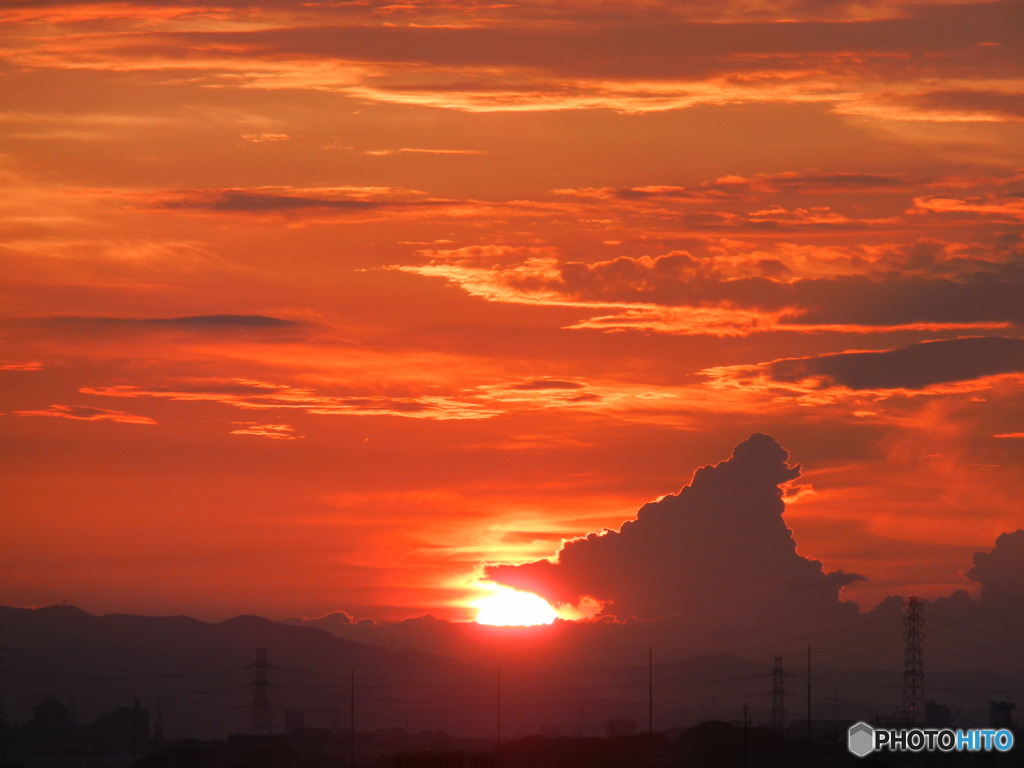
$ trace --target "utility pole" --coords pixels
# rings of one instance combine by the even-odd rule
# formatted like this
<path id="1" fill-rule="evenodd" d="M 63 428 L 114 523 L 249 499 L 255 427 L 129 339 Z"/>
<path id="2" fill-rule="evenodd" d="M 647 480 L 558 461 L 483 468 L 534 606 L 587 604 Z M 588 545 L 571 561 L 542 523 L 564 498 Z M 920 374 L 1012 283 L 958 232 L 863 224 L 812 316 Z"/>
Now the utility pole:
<path id="1" fill-rule="evenodd" d="M 924 633 L 923 601 L 918 596 L 909 596 L 904 603 L 904 622 L 905 656 L 903 698 L 902 707 L 908 723 L 912 725 L 917 722 L 923 702 L 924 691 L 923 649 Z"/>
<path id="2" fill-rule="evenodd" d="M 653 718 L 653 644 L 649 644 L 649 665 L 648 688 L 648 758 L 649 768 L 653 768 L 654 762 L 654 741 Z"/>
<path id="3" fill-rule="evenodd" d="M 812 740 L 811 699 L 811 646 L 808 642 L 807 651 L 807 675 L 806 698 L 806 752 L 805 757 L 808 768 L 814 765 L 814 757 Z"/>
<path id="4" fill-rule="evenodd" d="M 153 741 L 158 745 L 162 744 L 163 736 L 162 701 L 160 697 L 157 697 L 156 702 L 156 718 L 154 728 Z"/>
<path id="5" fill-rule="evenodd" d="M 808 742 L 810 742 L 811 736 L 811 648 L 810 643 L 808 643 L 807 652 L 807 680 L 806 703 L 806 729 Z"/>
<path id="6" fill-rule="evenodd" d="M 253 679 L 249 686 L 252 693 L 252 698 L 250 703 L 251 717 L 250 733 L 258 735 L 269 735 L 272 731 L 272 709 L 268 697 L 270 665 L 266 658 L 266 648 L 256 648 L 257 658 L 253 663 L 247 666 L 246 670 L 252 673 Z"/>
<path id="7" fill-rule="evenodd" d="M 501 670 L 499 661 L 497 665 L 496 678 L 496 724 L 495 747 L 495 766 L 499 766 L 501 761 L 500 758 L 501 734 Z"/>
<path id="8" fill-rule="evenodd" d="M 355 720 L 355 673 L 354 666 L 351 670 L 350 681 L 350 746 L 350 768 L 355 768 L 355 745 L 356 741 Z"/>
<path id="9" fill-rule="evenodd" d="M 743 757 L 742 764 L 744 768 L 748 765 L 749 739 L 749 725 L 748 706 L 745 702 L 743 709 Z"/>
<path id="10" fill-rule="evenodd" d="M 772 727 L 777 730 L 781 730 L 785 727 L 784 682 L 784 675 L 782 657 L 775 657 L 772 678 L 772 699 L 771 722 Z"/>

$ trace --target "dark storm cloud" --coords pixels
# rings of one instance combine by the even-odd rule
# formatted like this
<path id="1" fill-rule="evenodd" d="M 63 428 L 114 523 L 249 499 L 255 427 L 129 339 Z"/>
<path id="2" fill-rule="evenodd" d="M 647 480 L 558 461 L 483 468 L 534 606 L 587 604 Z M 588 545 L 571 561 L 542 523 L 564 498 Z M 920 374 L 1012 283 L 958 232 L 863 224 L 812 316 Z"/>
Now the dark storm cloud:
<path id="1" fill-rule="evenodd" d="M 1000 374 L 1024 372 L 1024 339 L 1001 337 L 972 337 L 924 342 L 893 350 L 848 352 L 805 358 L 778 360 L 764 366 L 770 378 L 780 382 L 795 382 L 810 378 L 821 378 L 823 385 L 838 385 L 853 389 L 920 389 L 934 384 L 965 381 Z"/>
<path id="2" fill-rule="evenodd" d="M 554 561 L 542 560 L 522 565 L 492 565 L 485 572 L 492 581 L 533 591 L 555 601 L 575 603 L 585 595 L 607 602 L 606 612 L 616 616 L 648 618 L 677 615 L 695 622 L 753 621 L 758 617 L 773 621 L 817 617 L 842 608 L 837 596 L 841 587 L 861 577 L 840 572 L 824 573 L 821 562 L 798 555 L 792 534 L 783 520 L 782 486 L 800 477 L 800 467 L 788 465 L 788 453 L 769 436 L 757 433 L 738 445 L 729 460 L 699 469 L 679 493 L 645 505 L 634 520 L 624 523 L 619 531 L 609 530 L 566 542 Z"/>

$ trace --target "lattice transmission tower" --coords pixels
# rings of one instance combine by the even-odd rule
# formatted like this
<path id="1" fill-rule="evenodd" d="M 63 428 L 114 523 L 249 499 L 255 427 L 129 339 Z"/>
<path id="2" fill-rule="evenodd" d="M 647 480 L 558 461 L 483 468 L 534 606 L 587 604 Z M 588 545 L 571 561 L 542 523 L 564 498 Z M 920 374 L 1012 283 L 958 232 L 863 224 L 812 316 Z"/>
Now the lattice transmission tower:
<path id="1" fill-rule="evenodd" d="M 923 601 L 916 596 L 909 596 L 904 603 L 904 625 L 905 655 L 903 697 L 902 707 L 908 722 L 912 724 L 918 721 L 924 702 L 924 632 Z"/>
<path id="2" fill-rule="evenodd" d="M 272 668 L 266 657 L 266 648 L 256 648 L 257 659 L 245 668 L 252 673 L 252 682 L 248 685 L 252 695 L 250 704 L 251 718 L 250 733 L 260 735 L 269 735 L 272 730 L 272 709 L 269 699 L 269 678 Z"/>
<path id="3" fill-rule="evenodd" d="M 782 657 L 775 657 L 772 675 L 772 699 L 771 722 L 772 727 L 781 730 L 785 724 L 785 707 L 784 674 L 782 661 Z"/>

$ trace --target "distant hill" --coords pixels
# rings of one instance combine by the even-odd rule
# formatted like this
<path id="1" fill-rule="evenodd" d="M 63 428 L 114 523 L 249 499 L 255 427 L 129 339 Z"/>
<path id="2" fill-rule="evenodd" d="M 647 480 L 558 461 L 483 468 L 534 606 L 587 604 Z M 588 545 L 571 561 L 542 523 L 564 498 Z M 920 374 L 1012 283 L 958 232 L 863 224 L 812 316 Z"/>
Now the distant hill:
<path id="1" fill-rule="evenodd" d="M 850 723 L 871 717 L 893 717 L 902 703 L 904 648 L 904 615 L 901 598 L 892 597 L 873 611 L 841 624 L 785 627 L 790 638 L 776 642 L 758 628 L 696 638 L 683 617 L 653 622 L 559 622 L 538 632 L 520 628 L 501 628 L 445 622 L 425 616 L 383 625 L 337 613 L 314 619 L 286 619 L 287 623 L 325 629 L 343 638 L 394 649 L 403 648 L 440 653 L 471 663 L 492 665 L 505 652 L 504 675 L 517 675 L 524 685 L 541 691 L 544 680 L 562 682 L 561 700 L 566 706 L 574 690 L 590 729 L 603 725 L 603 718 L 634 718 L 641 727 L 647 723 L 647 652 L 654 652 L 655 728 L 671 728 L 706 719 L 740 720 L 745 703 L 755 723 L 767 723 L 771 712 L 772 670 L 775 657 L 783 657 L 785 702 L 788 719 L 806 722 L 807 648 L 812 647 L 812 717 L 816 720 L 836 719 Z M 925 614 L 924 697 L 946 707 L 958 725 L 987 725 L 989 701 L 1007 700 L 1024 707 L 1024 662 L 1019 652 L 1022 612 L 1014 606 L 988 606 L 960 593 L 928 603 Z M 562 717 L 563 731 L 575 732 L 571 717 Z"/>
<path id="2" fill-rule="evenodd" d="M 663 645 L 639 641 L 644 625 L 579 625 L 568 622 L 535 633 L 422 619 L 363 632 L 380 645 L 338 637 L 315 626 L 286 624 L 248 615 L 213 624 L 186 617 L 95 616 L 66 605 L 34 609 L 0 607 L 0 646 L 4 647 L 3 714 L 8 723 L 20 726 L 33 718 L 33 708 L 50 696 L 71 709 L 76 723 L 89 724 L 114 708 L 131 706 L 137 697 L 154 722 L 159 709 L 165 736 L 214 738 L 249 731 L 252 671 L 247 669 L 262 647 L 272 667 L 270 695 L 276 732 L 282 730 L 286 710 L 303 713 L 306 726 L 348 729 L 354 692 L 356 730 L 373 733 L 398 729 L 413 733 L 445 731 L 457 736 L 495 737 L 500 713 L 502 736 L 509 738 L 529 733 L 603 735 L 610 722 L 621 730 L 647 730 L 652 679 L 655 730 L 669 730 L 712 719 L 740 721 L 745 706 L 754 724 L 767 724 L 771 710 L 772 660 L 769 647 L 757 647 L 745 654 L 721 653 L 684 658 L 666 656 Z M 816 654 L 812 674 L 812 719 L 842 723 L 893 714 L 901 699 L 900 642 L 887 621 L 872 626 L 892 650 L 893 666 L 858 665 L 866 634 L 814 638 L 815 650 L 833 643 L 833 654 L 846 648 L 850 664 L 838 666 Z M 949 707 L 957 725 L 985 725 L 989 700 L 1024 701 L 1024 679 L 1009 672 L 948 666 L 937 641 L 931 656 L 926 649 L 925 695 Z M 785 705 L 790 724 L 806 719 L 806 643 L 785 658 Z M 460 658 L 424 651 L 425 646 L 460 654 Z M 653 648 L 654 666 L 648 667 L 648 652 Z"/>
<path id="3" fill-rule="evenodd" d="M 185 617 L 94 616 L 68 605 L 34 609 L 0 607 L 0 646 L 5 648 L 4 718 L 13 725 L 31 720 L 33 708 L 51 694 L 71 709 L 76 722 L 89 723 L 113 707 L 130 706 L 136 697 L 155 716 L 159 705 L 166 735 L 211 737 L 249 730 L 252 673 L 244 668 L 256 659 L 256 648 L 264 648 L 272 666 L 270 696 L 278 728 L 282 725 L 284 709 L 304 712 L 309 726 L 349 725 L 351 681 L 354 672 L 357 728 L 369 730 L 408 725 L 423 728 L 491 732 L 492 673 L 448 658 L 414 651 L 394 651 L 342 639 L 316 628 L 290 626 L 254 616 L 244 616 L 213 624 Z M 436 703 L 454 689 L 466 693 L 454 706 L 439 707 Z M 488 701 L 485 714 L 479 705 Z"/>

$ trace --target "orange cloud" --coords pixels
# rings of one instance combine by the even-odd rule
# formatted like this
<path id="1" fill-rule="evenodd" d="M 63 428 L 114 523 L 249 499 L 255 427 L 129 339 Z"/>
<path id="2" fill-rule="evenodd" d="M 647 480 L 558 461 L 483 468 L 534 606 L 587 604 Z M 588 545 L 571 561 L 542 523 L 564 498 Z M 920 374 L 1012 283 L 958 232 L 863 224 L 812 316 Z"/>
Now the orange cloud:
<path id="1" fill-rule="evenodd" d="M 449 155 L 476 155 L 487 154 L 484 150 L 462 149 L 420 148 L 404 147 L 399 147 L 401 148 L 387 149 L 363 150 L 364 154 L 375 156 L 386 156 L 406 154 Z"/>
<path id="2" fill-rule="evenodd" d="M 882 191 L 910 188 L 907 180 L 898 174 L 810 171 L 792 171 L 746 176 L 730 175 L 692 186 L 650 185 L 623 188 L 593 187 L 574 189 L 570 188 L 553 190 L 555 194 L 604 200 L 637 201 L 651 200 L 690 203 L 706 203 L 750 199 L 757 195 L 785 192 L 795 192 L 804 194 L 832 192 L 877 194 Z"/>
<path id="3" fill-rule="evenodd" d="M 149 417 L 123 412 L 89 406 L 71 405 L 55 405 L 46 410 L 26 411 L 14 411 L 15 416 L 29 416 L 52 417 L 83 421 L 109 421 L 119 423 L 153 425 L 158 423 Z"/>
<path id="4" fill-rule="evenodd" d="M 284 424 L 261 424 L 254 422 L 233 422 L 239 429 L 232 430 L 230 434 L 262 437 L 272 439 L 277 439 L 292 440 L 301 438 L 301 435 L 296 435 L 294 426 Z"/>
<path id="5" fill-rule="evenodd" d="M 1024 220 L 1024 201 L 1017 197 L 981 196 L 967 198 L 933 197 L 920 197 L 914 198 L 914 209 L 922 211 L 939 214 L 974 214 L 1011 221 L 1017 221 Z"/>
<path id="6" fill-rule="evenodd" d="M 977 282 L 979 262 L 971 273 L 947 277 L 900 275 L 886 269 L 889 264 L 862 261 L 859 273 L 802 278 L 787 273 L 788 269 L 765 270 L 766 260 L 754 260 L 764 274 L 735 275 L 734 263 L 699 258 L 683 250 L 656 257 L 623 257 L 589 263 L 564 261 L 552 255 L 529 255 L 520 262 L 437 259 L 423 266 L 395 266 L 390 269 L 448 280 L 472 295 L 496 302 L 615 309 L 617 313 L 573 323 L 570 328 L 639 329 L 678 333 L 708 333 L 731 335 L 782 329 L 805 332 L 827 330 L 866 332 L 898 329 L 937 330 L 1004 327 L 1024 322 L 1017 297 L 1024 277 L 991 263 L 992 281 Z M 917 258 L 912 249 L 906 258 Z"/>
<path id="7" fill-rule="evenodd" d="M 175 401 L 200 401 L 217 402 L 243 409 L 268 409 L 299 410 L 310 414 L 329 415 L 388 415 L 422 419 L 482 419 L 496 415 L 501 412 L 472 401 L 442 396 L 392 397 L 373 395 L 343 397 L 318 394 L 315 390 L 248 380 L 204 381 L 165 387 L 144 387 L 129 385 L 118 385 L 102 387 L 83 387 L 80 391 L 85 394 L 110 397 L 141 398 L 164 398 Z"/>
<path id="8" fill-rule="evenodd" d="M 729 306 L 676 308 L 650 306 L 640 307 L 623 310 L 609 315 L 598 315 L 567 326 L 567 329 L 613 332 L 626 331 L 653 332 L 677 335 L 743 336 L 781 332 L 814 333 L 836 332 L 862 334 L 902 332 L 934 332 L 972 330 L 1001 330 L 1011 326 L 1005 322 L 952 323 L 901 323 L 897 324 L 817 323 L 794 322 L 795 307 L 772 312 L 749 310 Z"/>
<path id="9" fill-rule="evenodd" d="M 836 3 L 842 10 L 824 12 L 824 3 L 791 3 L 783 16 L 737 2 L 723 4 L 720 17 L 710 24 L 707 4 L 647 7 L 641 17 L 633 5 L 600 9 L 538 3 L 487 6 L 478 17 L 463 5 L 429 7 L 419 2 L 386 7 L 375 4 L 270 4 L 254 14 L 249 4 L 169 10 L 113 4 L 46 7 L 16 14 L 17 31 L 6 57 L 20 67 L 149 72 L 162 79 L 184 72 L 213 88 L 331 91 L 377 102 L 485 112 L 604 108 L 633 113 L 748 102 L 820 103 L 840 112 L 890 120 L 1005 120 L 1015 113 L 1006 104 L 1022 74 L 1014 64 L 1011 3 L 948 4 L 942 13 L 926 4 L 874 4 L 868 14 L 859 3 Z M 902 86 L 927 80 L 955 83 L 946 93 Z M 94 22 L 90 34 L 52 34 L 53 29 L 73 31 L 83 21 Z"/>

